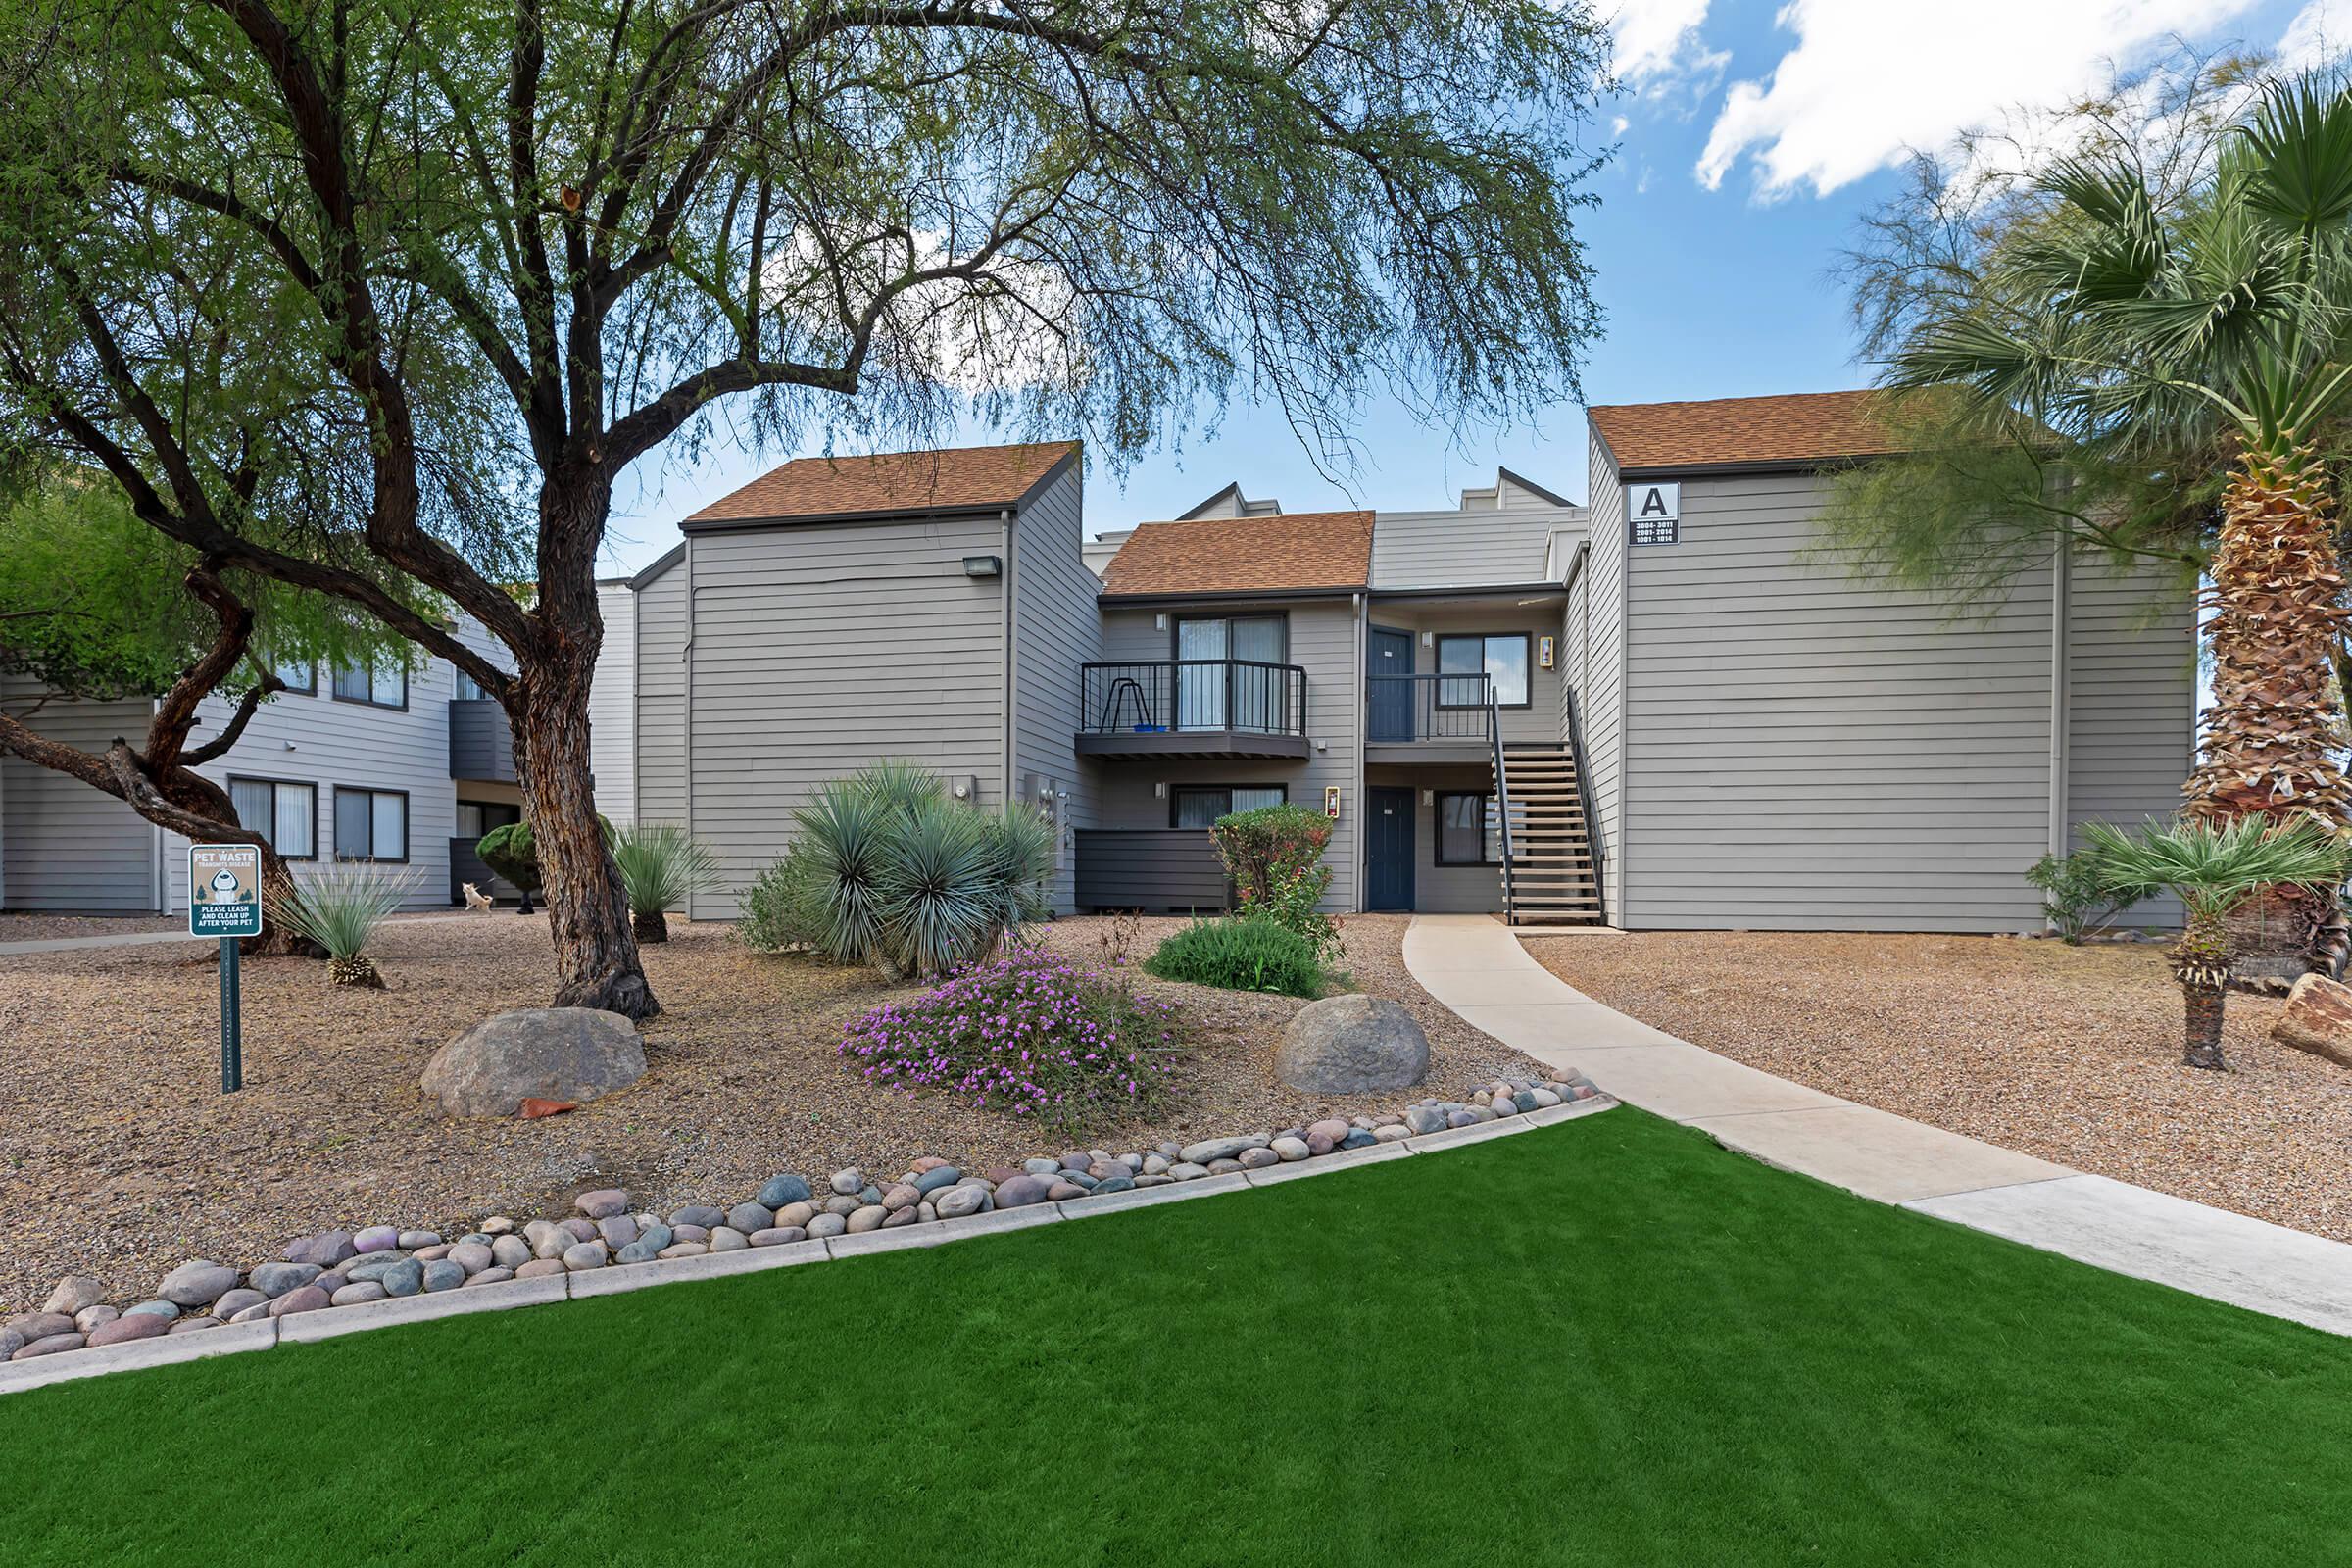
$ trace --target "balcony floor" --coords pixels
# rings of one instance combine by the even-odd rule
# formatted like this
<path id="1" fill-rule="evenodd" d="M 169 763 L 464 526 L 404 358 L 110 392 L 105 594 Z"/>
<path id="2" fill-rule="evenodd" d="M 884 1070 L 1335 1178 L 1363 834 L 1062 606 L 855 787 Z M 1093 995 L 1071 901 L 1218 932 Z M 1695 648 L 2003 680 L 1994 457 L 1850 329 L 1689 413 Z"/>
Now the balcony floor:
<path id="1" fill-rule="evenodd" d="M 1108 760 L 1303 760 L 1309 757 L 1312 743 L 1304 736 L 1277 735 L 1239 730 L 1188 730 L 1129 732 L 1079 732 L 1074 739 L 1077 754 Z"/>

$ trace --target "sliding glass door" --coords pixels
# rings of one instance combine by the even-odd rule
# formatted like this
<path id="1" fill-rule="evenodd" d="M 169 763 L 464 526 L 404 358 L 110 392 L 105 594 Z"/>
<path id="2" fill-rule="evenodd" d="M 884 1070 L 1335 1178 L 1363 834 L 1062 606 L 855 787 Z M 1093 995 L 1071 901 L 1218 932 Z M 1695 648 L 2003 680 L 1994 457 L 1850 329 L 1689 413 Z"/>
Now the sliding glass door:
<path id="1" fill-rule="evenodd" d="M 1176 622 L 1176 657 L 1179 662 L 1215 661 L 1208 663 L 1179 662 L 1177 688 L 1177 727 L 1181 730 L 1236 729 L 1274 732 L 1286 726 L 1289 690 L 1278 669 L 1256 667 L 1281 665 L 1287 659 L 1287 619 L 1279 615 L 1184 618 Z M 1225 661 L 1250 662 L 1235 666 Z"/>

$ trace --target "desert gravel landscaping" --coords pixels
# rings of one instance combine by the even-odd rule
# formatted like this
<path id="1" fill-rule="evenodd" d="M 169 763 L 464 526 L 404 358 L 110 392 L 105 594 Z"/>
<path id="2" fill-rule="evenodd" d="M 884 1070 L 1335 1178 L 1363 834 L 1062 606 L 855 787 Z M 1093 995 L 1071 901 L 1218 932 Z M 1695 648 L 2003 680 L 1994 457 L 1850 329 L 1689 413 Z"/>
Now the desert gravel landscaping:
<path id="1" fill-rule="evenodd" d="M 1607 1004 L 1719 1054 L 1828 1093 L 2085 1170 L 2328 1237 L 2352 1241 L 2352 1072 L 2268 1040 L 2282 1004 L 2269 997 L 2230 996 L 2224 1043 L 2231 1071 L 2204 1073 L 2180 1065 L 2181 996 L 2156 944 L 2066 946 L 2054 941 L 1966 937 L 1768 933 L 1592 935 L 1526 938 L 1527 950 L 1560 978 Z"/>
<path id="2" fill-rule="evenodd" d="M 375 948 L 386 992 L 329 988 L 322 964 L 295 958 L 247 961 L 244 1092 L 218 1093 L 217 980 L 209 952 L 155 946 L 0 957 L 0 1311 L 35 1307 L 61 1275 L 78 1271 L 138 1288 L 193 1256 L 253 1263 L 276 1255 L 288 1238 L 341 1225 L 453 1226 L 494 1212 L 564 1212 L 581 1186 L 623 1186 L 655 1209 L 756 1190 L 777 1170 L 898 1169 L 928 1153 L 980 1163 L 1039 1153 L 1059 1135 L 936 1096 L 915 1101 L 868 1088 L 835 1053 L 848 1019 L 898 993 L 869 972 L 746 952 L 723 926 L 673 923 L 673 941 L 645 950 L 650 977 L 667 1010 L 645 1031 L 650 1072 L 638 1085 L 567 1114 L 537 1120 L 449 1121 L 416 1088 L 425 1061 L 452 1034 L 496 1011 L 544 1004 L 553 978 L 543 916 L 392 921 Z M 1165 1110 L 1148 1122 L 1087 1126 L 1084 1141 L 1124 1148 L 1396 1108 L 1414 1095 L 1321 1099 L 1282 1088 L 1269 1067 L 1280 1027 L 1303 1003 L 1160 982 L 1137 972 L 1138 988 L 1180 997 L 1199 1028 L 1195 1051 Z M 1457 1020 L 1414 986 L 1399 961 L 1403 917 L 1363 917 L 1347 925 L 1348 966 L 1357 988 L 1403 1004 L 1431 1038 L 1428 1094 L 1461 1094 L 1489 1078 L 1542 1074 L 1542 1069 Z M 1098 957 L 1110 922 L 1073 919 L 1043 929 L 1052 946 Z M 1177 921 L 1147 921 L 1128 953 L 1139 961 Z"/>

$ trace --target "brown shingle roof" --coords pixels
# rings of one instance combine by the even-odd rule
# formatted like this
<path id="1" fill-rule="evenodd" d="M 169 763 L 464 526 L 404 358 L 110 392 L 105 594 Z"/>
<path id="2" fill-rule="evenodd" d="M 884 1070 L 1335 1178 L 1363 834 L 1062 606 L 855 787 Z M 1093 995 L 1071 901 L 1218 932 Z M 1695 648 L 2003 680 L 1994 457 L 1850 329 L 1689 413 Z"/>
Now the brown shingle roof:
<path id="1" fill-rule="evenodd" d="M 1363 588 L 1368 582 L 1374 514 L 1361 511 L 1281 514 L 1147 523 L 1136 528 L 1105 568 L 1105 595 L 1118 596 L 1258 592 Z"/>
<path id="2" fill-rule="evenodd" d="M 1901 445 L 1882 421 L 1884 392 L 1859 391 L 1596 407 L 1588 411 L 1623 470 L 1745 464 L 1804 463 L 1886 455 Z"/>
<path id="3" fill-rule="evenodd" d="M 1079 449 L 1075 441 L 862 456 L 803 458 L 787 463 L 688 516 L 686 524 L 806 520 L 870 514 L 897 514 L 1009 506 L 1019 501 L 1056 464 Z"/>

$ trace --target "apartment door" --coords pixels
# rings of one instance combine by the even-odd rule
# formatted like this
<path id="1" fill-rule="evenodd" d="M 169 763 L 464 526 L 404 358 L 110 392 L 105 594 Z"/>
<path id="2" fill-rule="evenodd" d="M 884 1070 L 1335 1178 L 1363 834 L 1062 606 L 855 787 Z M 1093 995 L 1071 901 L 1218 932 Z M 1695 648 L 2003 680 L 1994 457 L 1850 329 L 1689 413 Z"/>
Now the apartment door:
<path id="1" fill-rule="evenodd" d="M 1413 641 L 1411 632 L 1371 626 L 1367 646 L 1367 741 L 1406 742 L 1412 740 L 1412 681 L 1377 678 L 1409 676 L 1413 669 Z"/>
<path id="2" fill-rule="evenodd" d="M 1414 790 L 1373 787 L 1367 791 L 1367 911 L 1410 911 L 1414 902 Z"/>

